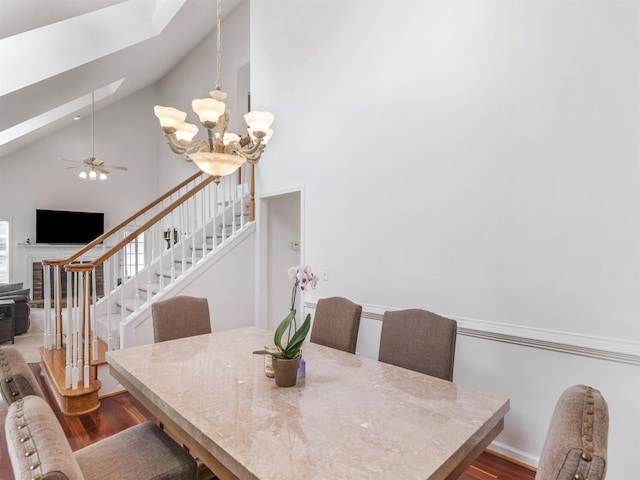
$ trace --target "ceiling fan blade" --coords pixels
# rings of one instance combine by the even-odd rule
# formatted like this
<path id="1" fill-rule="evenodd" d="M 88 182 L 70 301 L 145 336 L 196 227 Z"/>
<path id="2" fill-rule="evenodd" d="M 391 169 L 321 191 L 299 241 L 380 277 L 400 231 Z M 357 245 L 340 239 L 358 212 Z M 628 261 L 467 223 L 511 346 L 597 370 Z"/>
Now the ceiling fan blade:
<path id="1" fill-rule="evenodd" d="M 94 169 L 100 173 L 107 174 L 109 173 L 109 170 L 106 169 L 101 166 L 96 165 L 94 168 L 96 168 Z"/>
<path id="2" fill-rule="evenodd" d="M 74 160 L 65 158 L 59 158 L 59 160 L 64 161 L 76 163 L 85 163 L 83 162 L 78 160 Z"/>
<path id="3" fill-rule="evenodd" d="M 78 165 L 76 166 L 72 166 L 64 167 L 67 169 L 71 169 L 84 168 L 84 166 L 82 165 Z"/>
<path id="4" fill-rule="evenodd" d="M 124 170 L 124 171 L 128 170 L 128 168 L 123 166 L 112 165 L 102 164 L 101 166 L 105 168 L 119 170 Z"/>

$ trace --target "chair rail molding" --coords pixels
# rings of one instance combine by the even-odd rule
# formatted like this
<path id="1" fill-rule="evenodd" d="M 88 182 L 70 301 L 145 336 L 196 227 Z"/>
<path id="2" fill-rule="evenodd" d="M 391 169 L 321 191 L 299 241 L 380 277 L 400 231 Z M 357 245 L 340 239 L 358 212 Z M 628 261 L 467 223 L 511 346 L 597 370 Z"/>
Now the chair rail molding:
<path id="1" fill-rule="evenodd" d="M 569 332 L 565 332 L 519 325 L 502 323 L 456 316 L 438 312 L 433 312 L 458 321 L 458 334 L 466 336 L 571 354 L 635 365 L 640 365 L 640 342 L 585 335 Z M 363 304 L 362 317 L 371 320 L 382 321 L 384 312 L 391 310 L 398 310 L 399 308 Z M 315 310 L 316 305 L 319 298 L 305 295 L 304 304 L 305 310 Z"/>

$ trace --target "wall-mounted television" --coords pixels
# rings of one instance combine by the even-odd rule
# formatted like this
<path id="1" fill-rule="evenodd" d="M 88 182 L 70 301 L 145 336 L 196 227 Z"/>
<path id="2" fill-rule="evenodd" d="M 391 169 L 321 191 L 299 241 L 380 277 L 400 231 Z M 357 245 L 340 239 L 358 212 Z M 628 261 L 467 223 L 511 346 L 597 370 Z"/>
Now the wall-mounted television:
<path id="1" fill-rule="evenodd" d="M 36 209 L 36 243 L 59 244 L 85 244 L 89 243 L 104 233 L 104 213 L 68 211 Z"/>

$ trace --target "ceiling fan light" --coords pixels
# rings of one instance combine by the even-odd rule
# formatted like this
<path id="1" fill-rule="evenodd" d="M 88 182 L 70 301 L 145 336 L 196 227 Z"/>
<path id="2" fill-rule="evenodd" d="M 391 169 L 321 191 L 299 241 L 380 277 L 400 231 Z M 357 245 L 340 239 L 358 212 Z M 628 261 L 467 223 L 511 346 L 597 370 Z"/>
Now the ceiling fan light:
<path id="1" fill-rule="evenodd" d="M 95 170 L 91 170 L 89 173 L 89 179 L 92 180 L 96 180 L 97 176 L 97 174 Z"/>
<path id="2" fill-rule="evenodd" d="M 82 170 L 78 175 L 80 178 L 85 179 L 87 178 L 87 174 L 86 171 Z"/>
<path id="3" fill-rule="evenodd" d="M 99 178 L 101 180 L 105 180 L 107 179 L 107 175 L 104 173 L 100 173 Z"/>
<path id="4" fill-rule="evenodd" d="M 245 120 L 249 128 L 254 132 L 254 136 L 259 138 L 265 135 L 260 135 L 260 133 L 264 133 L 266 135 L 267 132 L 274 120 L 274 115 L 269 112 L 253 111 L 244 115 Z"/>
<path id="5" fill-rule="evenodd" d="M 192 102 L 192 107 L 194 111 L 199 117 L 202 124 L 209 123 L 217 123 L 219 118 L 224 112 L 226 108 L 224 102 L 219 101 L 212 98 L 205 98 L 203 99 L 194 99 Z"/>
<path id="6" fill-rule="evenodd" d="M 165 107 L 156 105 L 154 108 L 154 112 L 156 116 L 160 121 L 162 128 L 171 128 L 176 129 L 185 121 L 186 117 L 186 113 L 172 107 Z"/>

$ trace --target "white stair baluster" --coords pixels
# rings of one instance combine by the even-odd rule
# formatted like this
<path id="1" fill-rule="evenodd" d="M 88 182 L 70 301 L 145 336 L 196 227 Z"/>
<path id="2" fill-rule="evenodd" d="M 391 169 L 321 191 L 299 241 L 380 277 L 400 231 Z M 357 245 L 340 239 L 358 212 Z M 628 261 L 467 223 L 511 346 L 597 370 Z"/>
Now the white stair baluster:
<path id="1" fill-rule="evenodd" d="M 179 209 L 179 220 L 180 228 L 181 236 L 180 234 L 181 257 L 181 271 L 180 275 L 184 275 L 186 269 L 186 265 L 185 238 L 187 230 L 187 220 L 185 211 L 186 207 L 185 203 L 182 203 Z"/>
<path id="2" fill-rule="evenodd" d="M 78 366 L 78 337 L 79 309 L 78 307 L 80 298 L 79 297 L 78 275 L 74 272 L 70 274 L 73 276 L 72 283 L 75 287 L 73 292 L 74 304 L 73 324 L 71 329 L 72 335 L 72 365 L 71 388 L 75 390 L 78 388 L 79 375 Z"/>
<path id="3" fill-rule="evenodd" d="M 92 348 L 92 358 L 97 360 L 98 356 L 98 341 L 96 331 L 96 313 L 95 309 L 97 294 L 97 289 L 96 270 L 95 265 L 92 271 L 91 277 L 92 285 L 92 298 L 90 310 L 90 330 L 86 330 L 91 332 L 90 336 Z"/>
<path id="4" fill-rule="evenodd" d="M 83 335 L 82 334 L 83 342 L 83 366 L 84 364 L 83 374 L 84 388 L 88 388 L 90 384 L 89 363 L 90 334 L 91 330 L 90 321 L 90 301 L 91 297 L 90 292 L 90 272 L 83 271 L 84 283 L 84 289 L 85 287 L 84 296 L 85 307 L 83 310 L 84 324 L 82 329 Z"/>
<path id="5" fill-rule="evenodd" d="M 175 254 L 174 233 L 174 229 L 175 229 L 174 225 L 176 225 L 175 218 L 175 210 L 172 210 L 170 217 L 171 217 L 170 242 L 171 247 L 170 248 L 170 282 L 174 281 L 176 277 L 175 272 Z"/>
<path id="6" fill-rule="evenodd" d="M 113 302 L 112 297 L 112 291 L 113 287 L 111 281 L 112 275 L 111 271 L 115 270 L 114 263 L 115 256 L 108 259 L 104 264 L 104 275 L 103 277 L 105 282 L 104 289 L 105 289 L 107 316 L 107 340 L 108 350 L 114 349 L 112 342 L 112 306 Z"/>
<path id="7" fill-rule="evenodd" d="M 71 286 L 72 284 L 72 272 L 67 272 L 67 290 L 66 311 L 63 317 L 63 330 L 65 337 L 66 358 L 65 371 L 65 388 L 71 388 L 72 382 L 72 353 L 73 349 L 72 344 L 72 340 L 73 336 L 72 331 L 72 318 L 74 314 L 73 307 L 73 299 Z M 59 311 L 57 307 L 55 311 Z"/>

